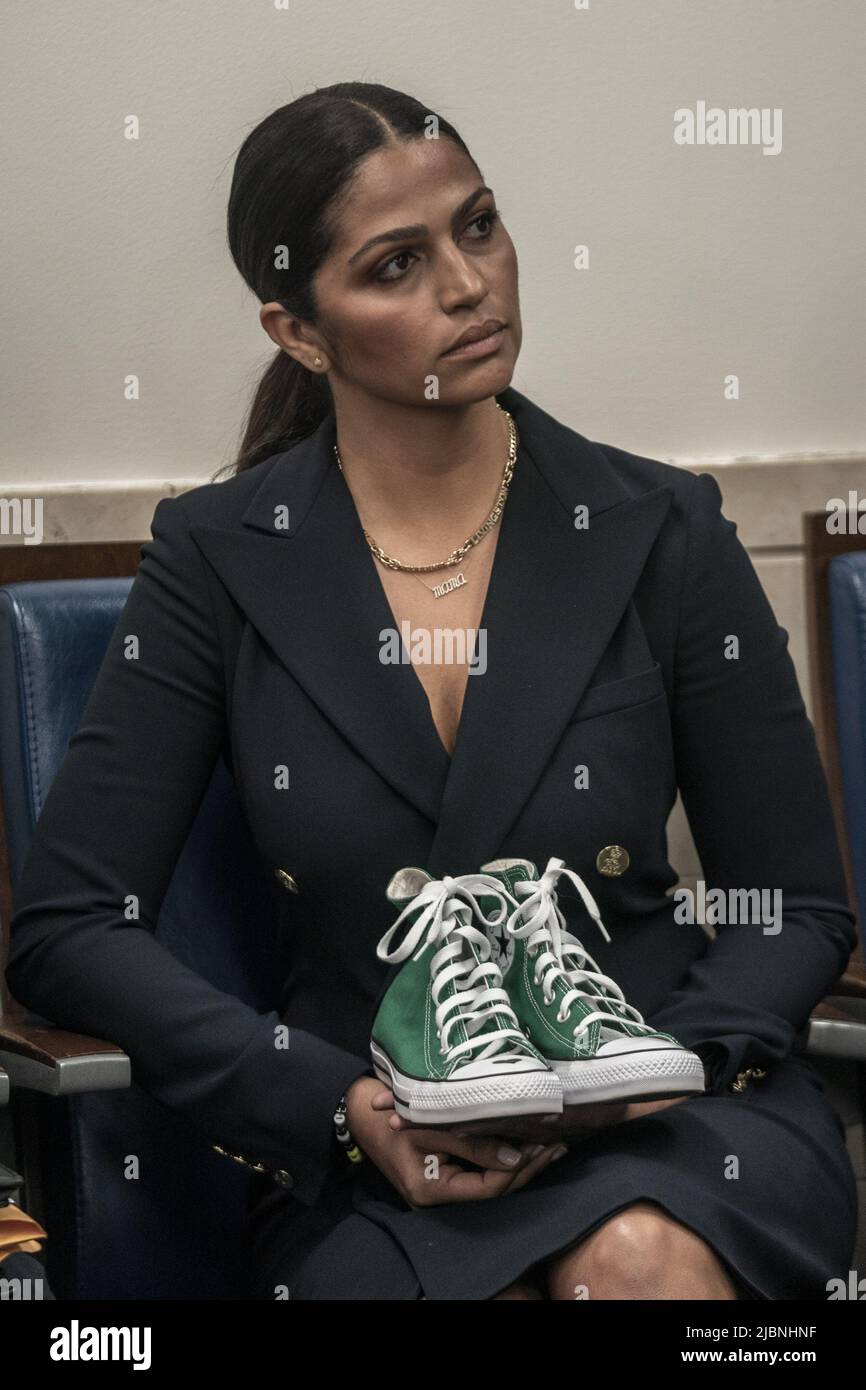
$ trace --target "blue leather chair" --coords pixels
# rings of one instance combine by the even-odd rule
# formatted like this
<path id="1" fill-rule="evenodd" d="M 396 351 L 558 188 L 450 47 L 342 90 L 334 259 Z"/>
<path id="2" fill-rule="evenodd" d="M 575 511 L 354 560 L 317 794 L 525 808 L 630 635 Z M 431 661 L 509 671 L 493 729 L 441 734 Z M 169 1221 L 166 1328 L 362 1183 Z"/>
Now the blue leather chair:
<path id="1" fill-rule="evenodd" d="M 250 1171 L 214 1151 L 178 1114 L 159 1104 L 136 1085 L 126 1055 L 112 1044 L 58 1030 L 13 1003 L 0 1020 L 0 1070 L 7 1069 L 13 1092 L 6 1116 L 14 1113 L 25 1192 L 19 1204 L 47 1229 L 43 1253 L 49 1284 L 57 1299 L 233 1299 L 250 1297 L 244 1234 Z M 128 593 L 130 578 L 16 583 L 0 588 L 0 771 L 12 892 L 46 795 L 75 730 Z M 277 937 L 275 905 L 227 768 L 219 762 L 164 899 L 155 933 L 175 955 L 221 989 L 235 993 L 262 1012 L 275 1007 Z M 137 1180 L 123 1178 L 125 1156 L 132 1154 L 141 1161 Z M 237 923 L 253 913 L 262 927 L 254 934 L 237 931 Z"/>
<path id="2" fill-rule="evenodd" d="M 864 935 L 866 918 L 866 553 L 866 549 L 847 552 L 833 559 L 827 569 L 832 638 L 832 653 L 837 739 L 842 776 L 846 821 L 862 942 L 866 951 Z"/>

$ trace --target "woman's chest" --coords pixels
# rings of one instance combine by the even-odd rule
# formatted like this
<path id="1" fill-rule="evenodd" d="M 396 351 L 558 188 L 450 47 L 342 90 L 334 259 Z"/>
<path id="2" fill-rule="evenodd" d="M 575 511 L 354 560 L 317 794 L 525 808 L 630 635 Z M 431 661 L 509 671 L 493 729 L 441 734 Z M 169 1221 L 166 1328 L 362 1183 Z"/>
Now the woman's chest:
<path id="1" fill-rule="evenodd" d="M 431 718 L 437 734 L 449 757 L 453 755 L 470 675 L 479 670 L 485 648 L 482 621 L 494 550 L 489 538 L 471 551 L 461 566 L 421 576 L 379 566 L 379 578 L 401 640 L 404 657 L 408 659 L 428 701 Z M 434 592 L 433 581 L 442 585 L 442 592 Z"/>

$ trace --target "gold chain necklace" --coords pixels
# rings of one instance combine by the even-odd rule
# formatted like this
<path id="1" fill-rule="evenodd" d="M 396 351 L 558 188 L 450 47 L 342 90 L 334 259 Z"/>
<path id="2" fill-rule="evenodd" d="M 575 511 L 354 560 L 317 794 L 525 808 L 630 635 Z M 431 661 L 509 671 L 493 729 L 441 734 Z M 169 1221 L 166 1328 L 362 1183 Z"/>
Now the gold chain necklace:
<path id="1" fill-rule="evenodd" d="M 518 442 L 517 430 L 512 415 L 496 402 L 497 408 L 506 416 L 509 430 L 509 450 L 498 495 L 493 508 L 485 522 L 459 547 L 451 552 L 445 561 L 428 565 L 418 566 L 405 564 L 386 554 L 364 528 L 364 535 L 372 552 L 382 564 L 394 570 L 411 573 L 417 575 L 459 565 L 468 552 L 489 532 L 499 519 L 504 506 L 516 462 Z M 438 599 L 467 584 L 462 571 L 455 576 L 432 588 L 419 578 L 425 588 Z M 344 472 L 338 446 L 335 441 L 333 448 L 338 466 Z"/>

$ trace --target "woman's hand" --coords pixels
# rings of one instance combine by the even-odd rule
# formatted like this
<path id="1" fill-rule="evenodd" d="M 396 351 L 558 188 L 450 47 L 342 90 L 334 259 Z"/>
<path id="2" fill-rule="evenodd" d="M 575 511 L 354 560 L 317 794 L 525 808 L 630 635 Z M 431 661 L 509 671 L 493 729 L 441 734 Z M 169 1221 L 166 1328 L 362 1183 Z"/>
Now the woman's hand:
<path id="1" fill-rule="evenodd" d="M 363 1151 L 411 1206 L 422 1207 L 458 1201 L 481 1200 L 503 1195 L 522 1187 L 551 1162 L 566 1152 L 558 1137 L 527 1143 L 516 1149 L 500 1136 L 458 1135 L 450 1128 L 425 1128 L 402 1121 L 393 1108 L 393 1092 L 375 1077 L 363 1076 L 356 1079 L 346 1093 L 347 1126 Z M 481 1171 L 469 1171 L 448 1159 L 459 1158 L 480 1166 Z M 507 1162 L 509 1150 L 516 1156 L 516 1162 Z"/>
<path id="2" fill-rule="evenodd" d="M 687 1095 L 644 1102 L 606 1102 L 566 1107 L 560 1115 L 546 1116 L 519 1116 L 467 1122 L 452 1129 L 451 1133 L 457 1136 L 493 1135 L 526 1143 L 543 1143 L 547 1145 L 579 1138 L 600 1129 L 658 1111 L 692 1097 Z M 391 1109 L 389 1124 L 397 1132 L 413 1128 L 412 1124 L 397 1114 L 393 1107 L 393 1096 L 389 1088 L 383 1086 L 381 1094 L 374 1103 L 374 1109 Z"/>

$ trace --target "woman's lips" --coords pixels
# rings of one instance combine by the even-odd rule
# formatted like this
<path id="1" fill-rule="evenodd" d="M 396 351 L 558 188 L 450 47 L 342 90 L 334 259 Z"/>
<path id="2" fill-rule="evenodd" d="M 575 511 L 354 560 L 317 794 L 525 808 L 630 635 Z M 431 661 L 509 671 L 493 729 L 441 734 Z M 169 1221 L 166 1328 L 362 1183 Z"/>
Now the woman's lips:
<path id="1" fill-rule="evenodd" d="M 497 350 L 502 343 L 506 325 L 486 337 L 450 350 L 442 354 L 443 357 L 451 358 L 466 357 L 477 357 L 484 356 Z"/>

